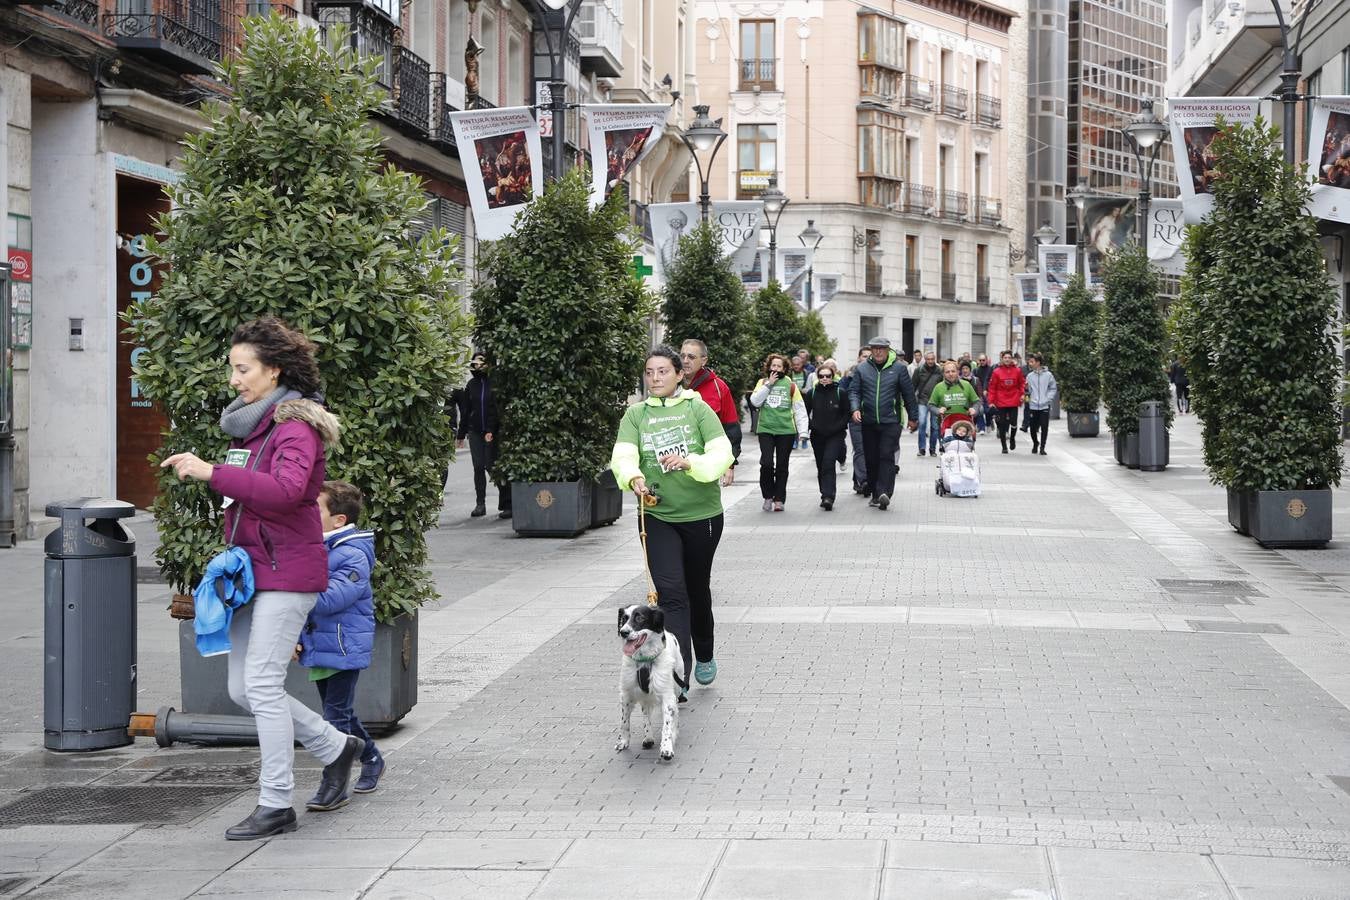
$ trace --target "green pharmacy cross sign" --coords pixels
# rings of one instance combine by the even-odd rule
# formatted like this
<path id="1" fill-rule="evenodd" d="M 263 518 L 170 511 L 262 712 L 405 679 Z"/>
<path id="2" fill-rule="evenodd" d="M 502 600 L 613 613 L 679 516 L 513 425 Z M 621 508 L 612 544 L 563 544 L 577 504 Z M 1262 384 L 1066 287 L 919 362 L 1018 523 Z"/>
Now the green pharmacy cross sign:
<path id="1" fill-rule="evenodd" d="M 644 257 L 640 255 L 632 257 L 632 269 L 635 280 L 641 282 L 644 277 L 652 275 L 654 271 L 652 267 L 644 264 Z"/>

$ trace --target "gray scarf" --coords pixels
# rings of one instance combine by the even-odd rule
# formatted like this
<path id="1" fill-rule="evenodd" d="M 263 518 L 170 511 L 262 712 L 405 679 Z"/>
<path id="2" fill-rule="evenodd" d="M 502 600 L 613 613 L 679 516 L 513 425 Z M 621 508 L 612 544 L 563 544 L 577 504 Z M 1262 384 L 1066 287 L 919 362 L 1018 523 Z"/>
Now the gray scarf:
<path id="1" fill-rule="evenodd" d="M 221 428 L 233 438 L 244 439 L 267 417 L 278 403 L 288 400 L 301 398 L 300 393 L 283 385 L 278 385 L 271 393 L 248 404 L 241 397 L 237 397 L 224 411 L 220 418 Z"/>

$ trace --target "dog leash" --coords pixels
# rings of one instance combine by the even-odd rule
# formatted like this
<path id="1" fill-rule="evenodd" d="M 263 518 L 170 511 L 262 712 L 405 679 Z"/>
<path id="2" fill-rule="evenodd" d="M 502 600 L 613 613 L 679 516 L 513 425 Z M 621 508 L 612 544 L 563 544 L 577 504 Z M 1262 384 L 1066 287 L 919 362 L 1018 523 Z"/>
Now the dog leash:
<path id="1" fill-rule="evenodd" d="M 648 551 L 648 538 L 645 521 L 646 509 L 648 505 L 654 505 L 657 501 L 648 494 L 644 494 L 639 497 L 638 511 L 640 527 L 640 539 L 643 551 L 644 569 L 648 581 L 649 587 L 646 599 L 649 607 L 658 607 L 658 598 L 651 572 Z"/>

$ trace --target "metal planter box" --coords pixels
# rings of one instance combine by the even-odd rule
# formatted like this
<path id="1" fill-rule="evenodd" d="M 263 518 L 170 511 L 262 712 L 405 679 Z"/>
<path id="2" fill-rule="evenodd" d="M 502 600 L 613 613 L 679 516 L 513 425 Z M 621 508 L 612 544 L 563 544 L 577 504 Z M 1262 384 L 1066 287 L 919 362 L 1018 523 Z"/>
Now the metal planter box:
<path id="1" fill-rule="evenodd" d="M 1067 412 L 1067 425 L 1069 437 L 1097 437 L 1100 432 L 1100 417 L 1098 412 L 1087 413 L 1075 412 Z"/>
<path id="2" fill-rule="evenodd" d="M 532 537 L 573 537 L 585 531 L 592 523 L 593 480 L 587 479 L 569 482 L 512 483 L 513 528 L 518 535 Z"/>
<path id="3" fill-rule="evenodd" d="M 417 701 L 417 615 L 405 614 L 389 624 L 377 624 L 371 667 L 362 671 L 357 688 L 356 714 L 371 732 L 387 732 L 411 710 Z M 196 714 L 247 715 L 247 711 L 237 706 L 227 694 L 227 656 L 202 657 L 196 649 L 193 622 L 187 619 L 179 624 L 180 681 L 183 711 Z M 286 692 L 321 714 L 322 706 L 315 684 L 309 680 L 307 669 L 293 662 L 287 671 Z"/>
<path id="4" fill-rule="evenodd" d="M 1240 535 L 1250 535 L 1249 513 L 1251 493 L 1238 491 L 1231 488 L 1226 488 L 1228 519 L 1230 524 Z"/>
<path id="5" fill-rule="evenodd" d="M 1289 491 L 1259 491 L 1249 494 L 1249 519 L 1250 535 L 1265 548 L 1315 548 L 1324 546 L 1332 538 L 1332 494 L 1330 489 Z"/>
<path id="6" fill-rule="evenodd" d="M 590 527 L 595 528 L 611 524 L 621 517 L 624 503 L 624 492 L 618 488 L 615 477 L 611 471 L 605 471 L 596 479 L 592 489 L 592 507 Z"/>

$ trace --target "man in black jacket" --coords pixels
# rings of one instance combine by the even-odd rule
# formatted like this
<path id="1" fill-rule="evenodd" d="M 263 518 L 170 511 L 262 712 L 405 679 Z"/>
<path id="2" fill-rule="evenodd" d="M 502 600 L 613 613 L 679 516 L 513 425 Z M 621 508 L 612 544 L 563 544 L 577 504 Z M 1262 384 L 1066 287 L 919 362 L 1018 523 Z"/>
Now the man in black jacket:
<path id="1" fill-rule="evenodd" d="M 869 343 L 872 359 L 857 365 L 849 390 L 852 420 L 862 425 L 864 451 L 872 498 L 869 505 L 886 510 L 893 494 L 897 468 L 895 461 L 900 435 L 899 407 L 902 402 L 907 414 L 909 431 L 916 431 L 919 407 L 907 368 L 890 348 L 890 341 L 883 337 L 875 337 Z"/>
<path id="2" fill-rule="evenodd" d="M 487 359 L 483 353 L 475 353 L 471 360 L 471 376 L 467 386 L 456 391 L 452 397 L 458 408 L 459 417 L 456 446 L 463 449 L 467 437 L 473 466 L 476 501 L 471 517 L 486 516 L 485 501 L 487 479 L 494 466 L 500 440 L 498 411 L 487 367 Z M 510 484 L 498 484 L 498 500 L 499 518 L 510 518 L 512 514 Z"/>
<path id="3" fill-rule="evenodd" d="M 923 457 L 926 453 L 936 455 L 939 433 L 938 415 L 929 408 L 928 401 L 934 388 L 943 380 L 942 367 L 937 364 L 936 355 L 933 351 L 926 351 L 922 365 L 916 367 L 911 375 L 914 390 L 919 404 L 918 421 L 919 436 L 918 443 L 918 456 Z"/>

